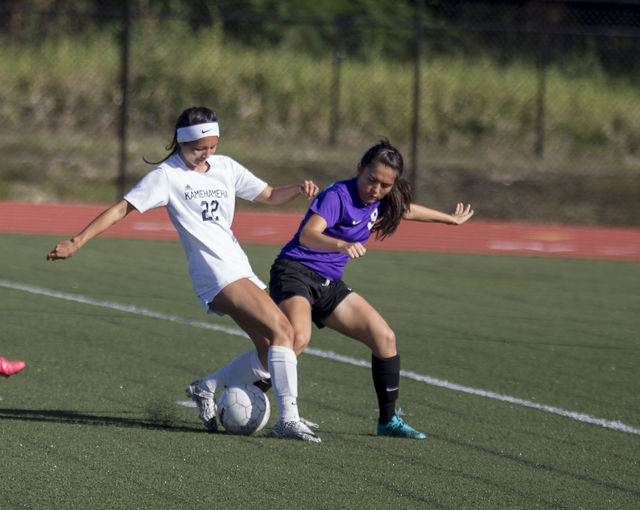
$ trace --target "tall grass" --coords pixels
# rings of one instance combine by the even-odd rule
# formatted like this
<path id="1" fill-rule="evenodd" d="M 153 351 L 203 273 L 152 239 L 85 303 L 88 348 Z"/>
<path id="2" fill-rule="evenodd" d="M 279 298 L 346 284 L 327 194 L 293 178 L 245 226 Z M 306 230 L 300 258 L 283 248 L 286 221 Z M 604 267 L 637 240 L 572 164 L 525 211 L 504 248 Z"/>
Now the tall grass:
<path id="1" fill-rule="evenodd" d="M 206 104 L 218 110 L 226 131 L 255 139 L 326 139 L 333 110 L 331 95 L 333 56 L 318 58 L 301 53 L 290 47 L 262 49 L 242 47 L 226 42 L 219 27 L 193 33 L 184 22 L 147 21 L 139 24 L 133 36 L 131 121 L 134 128 L 162 132 L 171 128 L 177 113 L 194 104 Z M 113 135 L 119 112 L 120 47 L 114 34 L 98 30 L 90 37 L 67 36 L 17 47 L 0 42 L 0 108 L 5 128 L 14 129 L 28 123 L 31 128 L 89 130 L 92 134 Z M 501 67 L 488 58 L 474 59 L 436 57 L 424 63 L 421 79 L 422 84 L 420 133 L 423 142 L 458 147 L 483 144 L 531 147 L 537 112 L 536 96 L 539 76 L 537 70 L 520 62 Z M 640 93 L 634 87 L 595 72 L 590 77 L 572 77 L 555 67 L 547 74 L 546 115 L 546 141 L 561 151 L 604 150 L 621 156 L 634 155 L 640 142 Z M 340 141 L 350 143 L 384 134 L 399 142 L 408 142 L 411 133 L 413 94 L 413 64 L 372 57 L 367 61 L 346 58 L 342 62 L 340 106 L 341 114 Z"/>

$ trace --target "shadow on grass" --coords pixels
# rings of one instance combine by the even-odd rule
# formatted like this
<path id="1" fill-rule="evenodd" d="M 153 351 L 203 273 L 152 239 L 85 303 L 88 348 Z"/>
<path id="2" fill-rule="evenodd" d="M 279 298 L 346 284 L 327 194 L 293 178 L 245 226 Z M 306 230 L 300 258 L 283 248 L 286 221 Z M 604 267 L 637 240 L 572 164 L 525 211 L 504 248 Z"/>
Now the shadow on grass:
<path id="1" fill-rule="evenodd" d="M 188 424 L 161 418 L 140 419 L 111 416 L 103 416 L 72 411 L 50 410 L 0 409 L 0 420 L 12 420 L 81 425 L 121 427 L 178 432 L 210 433 L 196 424 Z"/>

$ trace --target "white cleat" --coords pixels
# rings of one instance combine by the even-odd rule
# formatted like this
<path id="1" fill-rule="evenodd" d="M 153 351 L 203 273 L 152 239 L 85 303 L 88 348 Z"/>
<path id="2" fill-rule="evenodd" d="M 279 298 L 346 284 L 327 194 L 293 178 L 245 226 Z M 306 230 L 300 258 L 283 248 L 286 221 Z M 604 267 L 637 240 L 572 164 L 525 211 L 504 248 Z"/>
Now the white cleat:
<path id="1" fill-rule="evenodd" d="M 300 417 L 300 421 L 305 425 L 310 428 L 320 429 L 319 428 L 319 424 L 317 424 L 306 419 L 302 417 Z"/>
<path id="2" fill-rule="evenodd" d="M 214 394 L 200 385 L 201 380 L 198 380 L 191 383 L 186 390 L 187 395 L 195 401 L 199 410 L 199 417 L 204 423 L 205 428 L 211 432 L 217 432 L 218 428 L 216 417 L 217 407 Z"/>
<path id="3" fill-rule="evenodd" d="M 284 422 L 281 417 L 276 423 L 272 431 L 271 436 L 275 438 L 286 439 L 294 439 L 313 442 L 320 443 L 321 439 L 316 435 L 311 430 L 306 424 L 301 421 L 294 421 Z"/>

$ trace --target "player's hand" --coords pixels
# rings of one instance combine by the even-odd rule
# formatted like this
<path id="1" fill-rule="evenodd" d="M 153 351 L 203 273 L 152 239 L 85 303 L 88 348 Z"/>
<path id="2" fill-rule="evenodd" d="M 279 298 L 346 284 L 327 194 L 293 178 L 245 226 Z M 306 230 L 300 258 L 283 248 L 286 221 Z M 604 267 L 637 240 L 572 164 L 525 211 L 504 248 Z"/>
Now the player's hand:
<path id="1" fill-rule="evenodd" d="M 462 203 L 458 203 L 455 211 L 451 216 L 453 220 L 453 225 L 460 225 L 464 223 L 473 216 L 474 212 L 475 211 L 471 210 L 470 204 L 465 208 Z"/>
<path id="2" fill-rule="evenodd" d="M 76 244 L 72 241 L 60 241 L 56 246 L 47 256 L 47 260 L 67 259 L 74 255 L 79 249 Z"/>
<path id="3" fill-rule="evenodd" d="M 351 259 L 355 259 L 364 256 L 366 252 L 366 249 L 361 243 L 357 242 L 355 243 L 344 243 L 343 245 L 339 246 L 338 251 L 343 254 L 348 255 Z"/>
<path id="4" fill-rule="evenodd" d="M 304 181 L 300 186 L 300 193 L 306 195 L 309 200 L 313 199 L 319 192 L 318 186 L 312 181 Z"/>

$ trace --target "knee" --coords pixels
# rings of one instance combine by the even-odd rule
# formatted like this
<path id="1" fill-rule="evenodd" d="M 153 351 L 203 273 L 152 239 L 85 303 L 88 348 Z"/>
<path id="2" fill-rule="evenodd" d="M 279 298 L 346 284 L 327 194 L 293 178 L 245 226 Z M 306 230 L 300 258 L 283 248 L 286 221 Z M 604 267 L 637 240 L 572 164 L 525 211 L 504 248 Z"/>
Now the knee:
<path id="1" fill-rule="evenodd" d="M 395 334 L 393 330 L 387 326 L 376 333 L 376 340 L 375 344 L 378 352 L 373 351 L 373 354 L 381 358 L 389 358 L 397 355 L 396 340 Z"/>
<path id="2" fill-rule="evenodd" d="M 396 338 L 395 334 L 393 330 L 389 328 L 387 328 L 384 334 L 384 343 L 388 349 L 393 350 L 395 356 L 396 350 Z"/>
<path id="3" fill-rule="evenodd" d="M 295 333 L 293 343 L 293 350 L 298 357 L 305 349 L 308 345 L 310 341 L 310 335 L 302 333 Z"/>

